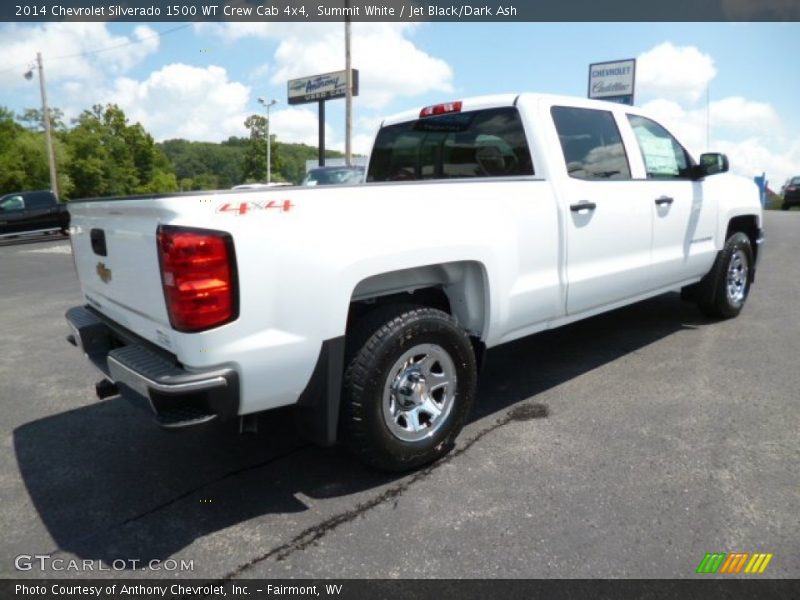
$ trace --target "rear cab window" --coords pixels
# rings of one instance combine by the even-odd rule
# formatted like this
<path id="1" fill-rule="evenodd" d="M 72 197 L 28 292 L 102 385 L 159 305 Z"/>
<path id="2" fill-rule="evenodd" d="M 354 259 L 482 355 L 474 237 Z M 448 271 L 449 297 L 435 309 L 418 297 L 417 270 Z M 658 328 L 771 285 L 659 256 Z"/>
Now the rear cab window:
<path id="1" fill-rule="evenodd" d="M 367 182 L 429 180 L 534 175 L 534 170 L 526 137 L 518 110 L 514 107 L 499 108 L 441 114 L 384 127 L 377 134 L 370 161 Z"/>

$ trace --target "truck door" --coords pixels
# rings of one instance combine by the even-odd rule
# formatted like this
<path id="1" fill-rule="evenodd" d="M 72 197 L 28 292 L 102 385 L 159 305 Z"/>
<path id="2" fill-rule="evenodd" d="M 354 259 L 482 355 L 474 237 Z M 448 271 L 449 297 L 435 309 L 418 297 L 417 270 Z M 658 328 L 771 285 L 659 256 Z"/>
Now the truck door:
<path id="1" fill-rule="evenodd" d="M 559 182 L 566 238 L 567 314 L 576 314 L 637 296 L 649 290 L 652 234 L 652 204 L 643 200 L 637 183 L 632 181 L 630 165 L 619 129 L 612 111 L 553 105 L 551 112 L 563 154 L 566 176 Z"/>
<path id="2" fill-rule="evenodd" d="M 711 198 L 706 196 L 704 181 L 693 181 L 691 170 L 693 164 L 690 155 L 666 129 L 651 119 L 636 115 L 628 114 L 627 118 L 638 144 L 642 159 L 646 186 L 642 187 L 643 201 L 650 203 L 653 216 L 652 279 L 659 287 L 677 283 L 692 277 L 703 275 L 708 271 L 716 254 L 714 240 L 716 229 L 716 205 Z"/>
<path id="3" fill-rule="evenodd" d="M 54 196 L 51 192 L 44 191 L 25 193 L 26 216 L 25 219 L 25 229 L 28 231 L 35 231 L 51 229 L 60 227 L 58 212 L 58 206 Z"/>

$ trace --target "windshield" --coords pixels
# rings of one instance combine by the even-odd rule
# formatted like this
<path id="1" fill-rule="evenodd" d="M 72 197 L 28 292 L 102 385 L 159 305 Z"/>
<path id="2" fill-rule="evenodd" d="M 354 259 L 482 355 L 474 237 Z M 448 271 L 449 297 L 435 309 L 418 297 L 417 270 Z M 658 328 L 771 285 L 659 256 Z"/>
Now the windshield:
<path id="1" fill-rule="evenodd" d="M 360 183 L 363 179 L 363 169 L 359 168 L 320 168 L 309 171 L 304 180 L 302 185 L 325 185 L 348 184 Z"/>

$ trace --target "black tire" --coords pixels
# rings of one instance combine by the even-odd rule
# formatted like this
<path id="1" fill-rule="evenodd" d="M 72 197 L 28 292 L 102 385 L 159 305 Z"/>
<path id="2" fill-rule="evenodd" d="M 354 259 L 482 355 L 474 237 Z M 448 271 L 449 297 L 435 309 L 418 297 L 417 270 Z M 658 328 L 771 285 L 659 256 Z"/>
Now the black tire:
<path id="1" fill-rule="evenodd" d="M 348 361 L 344 379 L 340 431 L 340 438 L 347 449 L 363 462 L 380 469 L 397 472 L 412 469 L 436 460 L 450 451 L 471 409 L 475 393 L 477 374 L 475 355 L 469 337 L 451 316 L 441 310 L 411 305 L 380 308 L 365 316 L 348 337 Z M 403 407 L 417 408 L 412 403 L 437 394 L 441 397 L 436 399 L 438 408 L 449 407 L 437 416 L 420 412 L 410 421 L 405 420 Z M 435 377 L 453 379 L 452 386 L 439 384 L 437 391 L 429 391 L 428 386 Z M 418 355 L 403 363 L 404 356 L 421 348 Z M 418 431 L 404 432 L 403 426 L 423 428 Z M 410 440 L 400 438 L 407 435 L 424 438 Z M 414 376 L 410 386 L 404 378 Z"/>
<path id="2" fill-rule="evenodd" d="M 710 272 L 700 283 L 698 294 L 698 305 L 701 311 L 707 316 L 715 318 L 732 318 L 738 315 L 746 302 L 752 278 L 753 260 L 753 251 L 749 237 L 741 232 L 735 232 L 728 239 L 723 249 L 718 254 Z M 734 261 L 739 261 L 745 270 L 740 270 L 737 277 Z M 733 278 L 733 285 L 729 287 L 729 273 Z"/>

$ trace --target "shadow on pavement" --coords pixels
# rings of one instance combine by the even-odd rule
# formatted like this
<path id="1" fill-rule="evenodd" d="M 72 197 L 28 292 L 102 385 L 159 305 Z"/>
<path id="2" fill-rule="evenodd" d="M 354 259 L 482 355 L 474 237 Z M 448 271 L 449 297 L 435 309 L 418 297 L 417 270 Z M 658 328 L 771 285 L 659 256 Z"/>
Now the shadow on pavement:
<path id="1" fill-rule="evenodd" d="M 398 478 L 367 469 L 339 450 L 312 447 L 295 435 L 291 411 L 281 410 L 262 418 L 259 433 L 240 436 L 234 424 L 176 433 L 161 431 L 130 402 L 117 398 L 27 423 L 14 431 L 15 452 L 23 480 L 45 526 L 60 550 L 109 564 L 118 559 L 146 561 L 167 558 L 200 537 L 266 514 L 276 516 L 240 544 L 262 549 L 280 544 L 296 521 L 292 516 L 309 508 L 303 499 L 344 499 L 343 509 L 352 509 L 355 500 L 345 497 L 389 483 Z M 677 332 L 706 323 L 696 310 L 673 293 L 557 330 L 547 332 L 491 350 L 483 373 L 472 421 L 500 412 L 524 400 Z"/>

